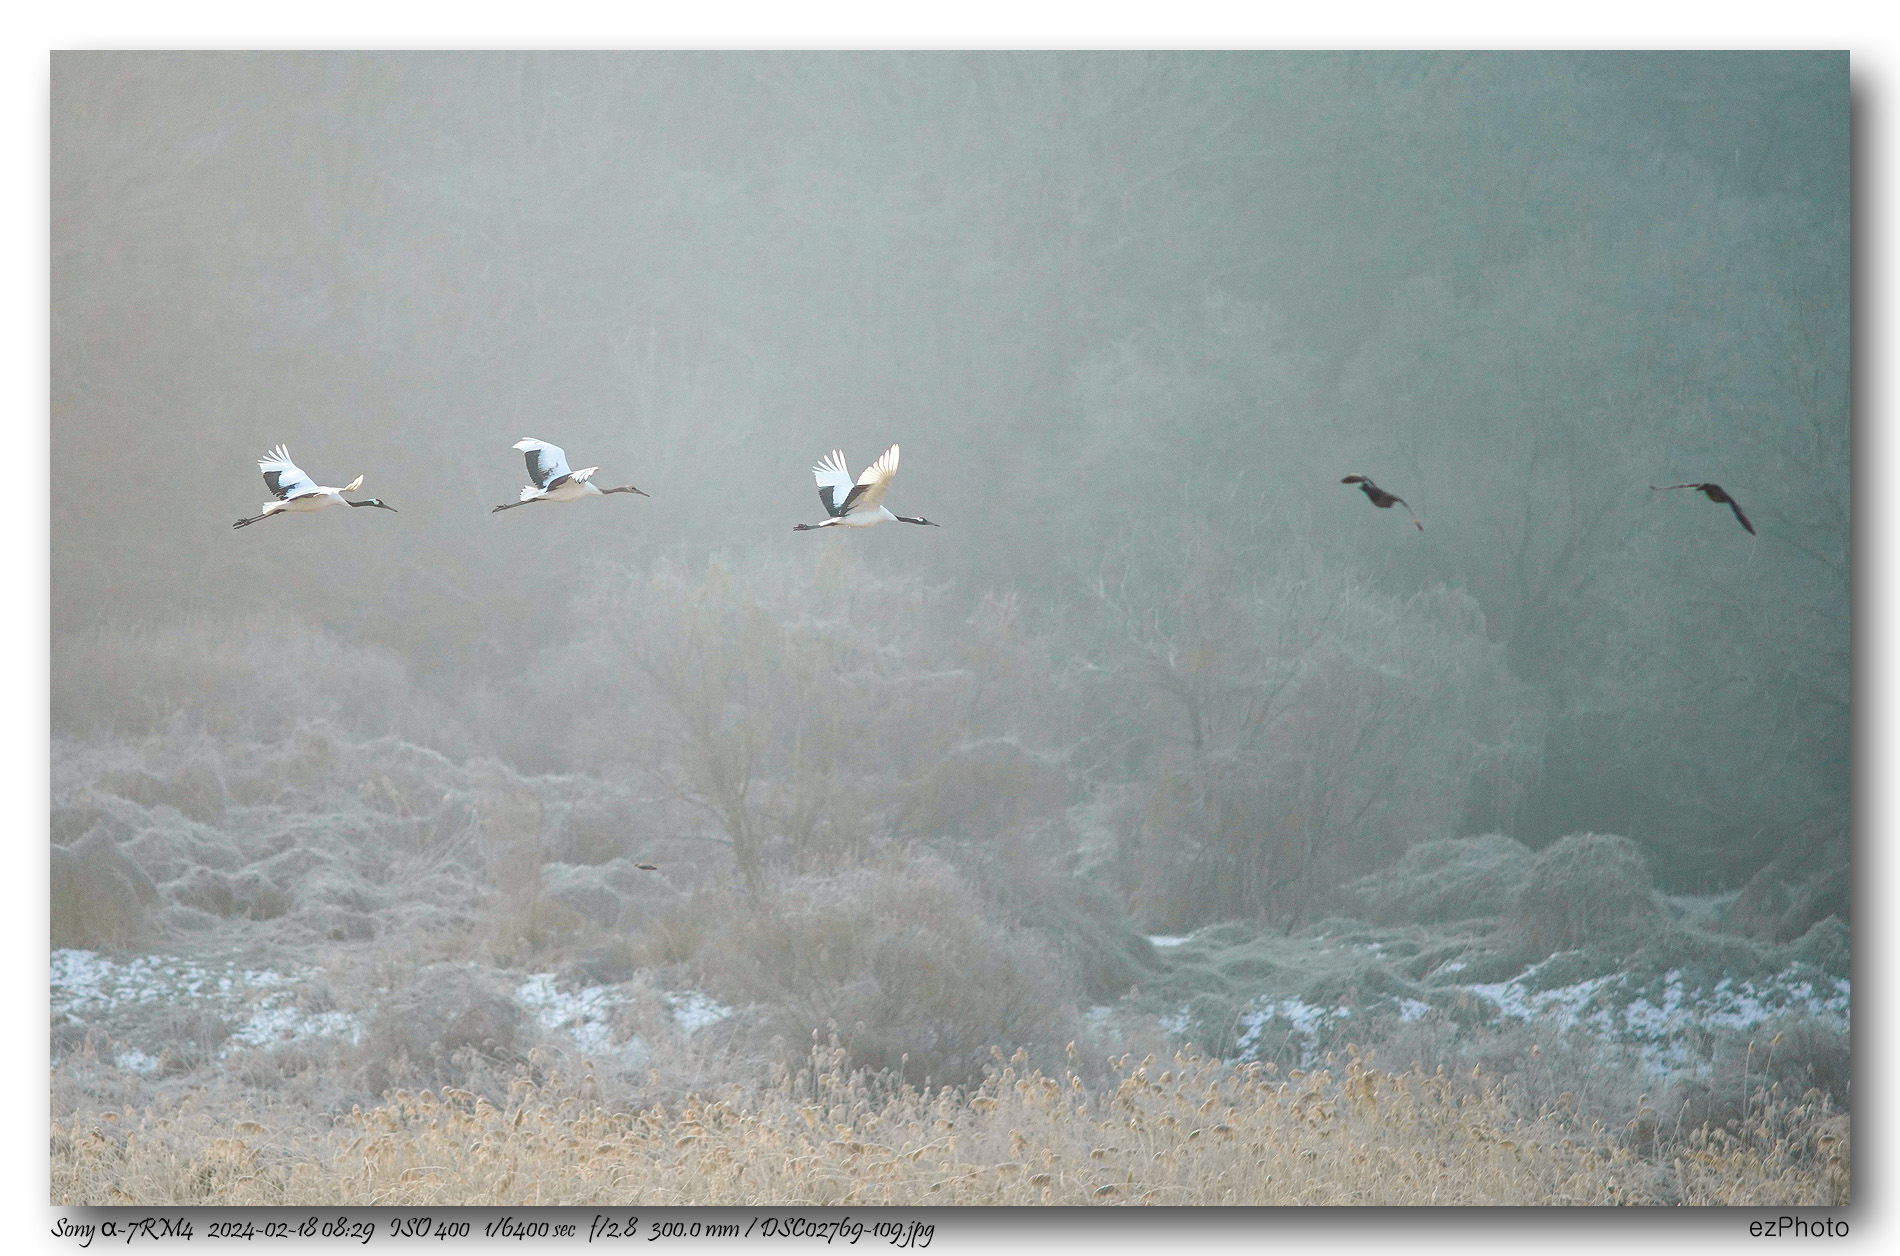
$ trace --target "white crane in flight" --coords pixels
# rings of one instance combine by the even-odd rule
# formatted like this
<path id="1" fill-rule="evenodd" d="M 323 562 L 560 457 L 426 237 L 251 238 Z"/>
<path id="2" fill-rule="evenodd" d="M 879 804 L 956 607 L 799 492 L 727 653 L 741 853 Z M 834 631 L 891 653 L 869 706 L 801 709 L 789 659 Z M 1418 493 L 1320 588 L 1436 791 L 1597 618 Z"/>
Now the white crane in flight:
<path id="1" fill-rule="evenodd" d="M 895 444 L 853 481 L 841 450 L 835 450 L 813 468 L 820 499 L 830 517 L 820 523 L 795 525 L 794 531 L 814 530 L 834 526 L 869 527 L 889 520 L 929 526 L 941 526 L 926 518 L 895 515 L 881 504 L 899 463 L 899 447 Z"/>
<path id="2" fill-rule="evenodd" d="M 357 491 L 363 482 L 361 474 L 342 488 L 318 486 L 309 475 L 293 463 L 285 445 L 281 444 L 257 461 L 267 487 L 277 500 L 264 504 L 258 515 L 236 521 L 232 527 L 241 528 L 281 513 L 307 513 L 338 504 L 396 511 L 378 498 L 355 501 L 347 500 L 342 494 Z"/>
<path id="3" fill-rule="evenodd" d="M 532 438 L 524 438 L 512 447 L 524 452 L 531 483 L 523 488 L 517 500 L 494 507 L 491 514 L 533 502 L 573 502 L 589 496 L 629 493 L 650 496 L 631 484 L 603 489 L 592 483 L 591 478 L 599 468 L 590 466 L 577 472 L 570 470 L 565 453 L 560 447 Z"/>

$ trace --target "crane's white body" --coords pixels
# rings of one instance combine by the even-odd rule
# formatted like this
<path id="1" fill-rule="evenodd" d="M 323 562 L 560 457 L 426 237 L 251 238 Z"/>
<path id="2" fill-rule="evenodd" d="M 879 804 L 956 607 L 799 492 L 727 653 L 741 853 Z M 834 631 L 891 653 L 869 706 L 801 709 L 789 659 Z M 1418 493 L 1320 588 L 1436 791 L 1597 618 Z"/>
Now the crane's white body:
<path id="1" fill-rule="evenodd" d="M 631 485 L 603 490 L 593 483 L 591 477 L 600 469 L 596 466 L 574 471 L 570 469 L 563 448 L 532 438 L 524 438 L 512 447 L 524 453 L 532 482 L 522 488 L 517 501 L 494 509 L 501 510 L 532 502 L 564 503 L 621 492 L 647 494 Z"/>
<path id="2" fill-rule="evenodd" d="M 533 500 L 553 502 L 573 502 L 588 496 L 602 496 L 601 490 L 591 483 L 591 477 L 599 467 L 589 467 L 576 472 L 566 473 L 568 478 L 559 484 L 546 488 L 529 485 L 523 487 L 517 504 Z"/>
<path id="3" fill-rule="evenodd" d="M 261 513 L 309 513 L 334 505 L 348 505 L 343 493 L 356 491 L 360 486 L 360 478 L 341 488 L 320 486 L 314 486 L 311 492 L 284 500 L 265 503 L 261 508 Z"/>
<path id="4" fill-rule="evenodd" d="M 870 527 L 886 521 L 895 521 L 896 516 L 886 508 L 880 505 L 873 510 L 859 510 L 838 518 L 826 521 L 817 526 L 838 526 L 856 528 Z"/>
<path id="5" fill-rule="evenodd" d="M 897 521 L 938 526 L 927 519 L 898 516 L 881 504 L 898 467 L 900 455 L 899 446 L 893 444 L 879 459 L 853 479 L 841 451 L 835 450 L 812 469 L 820 497 L 829 517 L 820 523 L 795 525 L 794 530 L 812 530 L 829 527 L 865 528 L 889 521 Z"/>

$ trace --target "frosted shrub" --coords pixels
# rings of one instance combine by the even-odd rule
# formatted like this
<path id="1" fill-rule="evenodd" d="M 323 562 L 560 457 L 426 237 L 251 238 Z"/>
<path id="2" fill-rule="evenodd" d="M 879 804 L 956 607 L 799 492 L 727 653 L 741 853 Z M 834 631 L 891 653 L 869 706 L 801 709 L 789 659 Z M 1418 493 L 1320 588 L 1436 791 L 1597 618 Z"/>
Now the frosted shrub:
<path id="1" fill-rule="evenodd" d="M 1641 848 L 1625 837 L 1587 833 L 1569 835 L 1541 852 L 1532 864 L 1529 878 L 1514 899 L 1508 918 L 1527 955 L 1539 958 L 1595 942 L 1624 943 L 1664 921 L 1662 901 L 1651 884 Z"/>
<path id="2" fill-rule="evenodd" d="M 1157 926 L 1176 927 L 1234 914 L 1298 914 L 1315 894 L 1390 859 L 1416 840 L 1455 836 L 1476 790 L 1515 795 L 1534 767 L 1540 733 L 1536 704 L 1482 633 L 1482 618 L 1468 597 L 1437 587 L 1405 600 L 1375 592 L 1306 549 L 1206 527 L 1174 539 L 1132 534 L 1106 559 L 1091 588 L 1103 628 L 1092 673 L 1122 746 L 1122 768 L 1138 782 L 1137 803 L 1122 814 L 1122 874 L 1139 908 Z M 1509 813 L 1510 797 L 1488 803 Z"/>
<path id="3" fill-rule="evenodd" d="M 1052 951 L 1034 934 L 997 919 L 945 863 L 926 857 L 906 864 L 798 879 L 777 892 L 736 906 L 720 939 L 700 961 L 710 982 L 733 996 L 763 1004 L 768 1028 L 797 1056 L 818 1035 L 835 1034 L 857 1068 L 900 1071 L 906 1079 L 958 1083 L 979 1077 L 993 1045 L 1049 1058 L 1072 1031 L 1074 996 Z"/>

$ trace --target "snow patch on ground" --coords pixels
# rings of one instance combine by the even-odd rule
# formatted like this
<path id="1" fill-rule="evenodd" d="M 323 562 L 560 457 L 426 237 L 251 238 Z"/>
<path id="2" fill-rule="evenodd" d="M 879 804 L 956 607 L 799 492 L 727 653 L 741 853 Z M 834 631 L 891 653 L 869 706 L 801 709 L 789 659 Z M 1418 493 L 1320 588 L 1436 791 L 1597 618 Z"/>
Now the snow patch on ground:
<path id="1" fill-rule="evenodd" d="M 1345 1004 L 1329 1009 L 1306 1003 L 1296 997 L 1255 1006 L 1241 1015 L 1240 1022 L 1245 1029 L 1236 1043 L 1240 1058 L 1248 1058 L 1268 1035 L 1269 1028 L 1273 1030 L 1272 1037 L 1302 1038 L 1302 1063 L 1309 1063 L 1316 1052 L 1311 1042 L 1323 1028 L 1352 1015 L 1352 1009 Z"/>
<path id="2" fill-rule="evenodd" d="M 83 1029 L 97 1030 L 110 1042 L 117 1067 L 149 1076 L 161 1068 L 155 1018 L 174 1010 L 220 1020 L 229 1030 L 212 1053 L 221 1060 L 242 1049 L 263 1049 L 319 1039 L 360 1045 L 365 1034 L 365 1018 L 340 1010 L 311 1010 L 327 1001 L 302 997 L 324 974 L 320 968 L 277 969 L 153 954 L 120 959 L 85 950 L 60 949 L 50 956 L 51 1012 Z M 647 1067 L 652 1048 L 639 1034 L 619 1038 L 616 1025 L 637 994 L 626 986 L 589 985 L 574 991 L 558 988 L 554 973 L 536 973 L 512 987 L 512 996 L 543 1030 L 568 1037 L 580 1053 L 635 1069 Z M 660 994 L 680 1032 L 688 1034 L 730 1017 L 734 1011 L 696 990 Z"/>
<path id="3" fill-rule="evenodd" d="M 733 1009 L 718 1003 L 702 992 L 696 991 L 681 992 L 667 992 L 663 996 L 671 1011 L 675 1021 L 683 1032 L 690 1034 L 733 1015 Z"/>
<path id="4" fill-rule="evenodd" d="M 122 1069 L 143 1075 L 151 1075 L 159 1069 L 159 1059 L 133 1047 L 119 1053 L 114 1058 L 115 1064 Z"/>
<path id="5" fill-rule="evenodd" d="M 141 1011 L 173 1004 L 223 1020 L 230 1030 L 215 1052 L 221 1060 L 239 1049 L 268 1047 L 319 1039 L 361 1042 L 363 1027 L 358 1018 L 342 1011 L 311 1012 L 299 1004 L 300 989 L 321 971 L 310 969 L 287 972 L 243 966 L 234 961 L 204 963 L 161 955 L 146 955 L 121 961 L 88 950 L 58 949 L 50 954 L 51 1011 L 85 1027 L 98 1026 L 117 1039 L 126 1037 L 127 1023 Z M 158 1060 L 139 1048 L 125 1048 L 114 1057 L 121 1067 L 146 1074 L 157 1069 Z"/>
<path id="6" fill-rule="evenodd" d="M 1569 1029 L 1577 1023 L 1582 1009 L 1611 978 L 1607 977 L 1593 978 L 1567 986 L 1532 992 L 1523 985 L 1524 979 L 1535 973 L 1535 968 L 1504 982 L 1472 984 L 1461 988 L 1495 1003 L 1502 1015 L 1528 1021 L 1548 1016 L 1555 1019 L 1560 1028 Z"/>
<path id="7" fill-rule="evenodd" d="M 1684 1040 L 1698 1030 L 1721 1028 L 1744 1030 L 1778 1015 L 1804 1015 L 1845 1031 L 1851 1019 L 1851 986 L 1847 979 L 1805 977 L 1792 967 L 1762 982 L 1724 978 L 1712 987 L 1685 990 L 1682 971 L 1676 969 L 1663 973 L 1659 1003 L 1643 992 L 1627 999 L 1618 997 L 1626 975 L 1614 974 L 1533 993 L 1525 987 L 1540 966 L 1534 966 L 1510 981 L 1473 985 L 1465 988 L 1496 1003 L 1501 1014 L 1529 1022 L 1547 1018 L 1565 1031 L 1581 1023 L 1596 1036 L 1634 1044 L 1652 1072 L 1672 1071 L 1691 1055 Z"/>
<path id="8" fill-rule="evenodd" d="M 1554 956 L 1505 981 L 1438 987 L 1437 994 L 1458 997 L 1464 992 L 1493 1004 L 1498 1020 L 1512 1019 L 1585 1034 L 1607 1047 L 1632 1050 L 1644 1068 L 1654 1075 L 1701 1071 L 1708 1066 L 1698 1045 L 1712 1028 L 1745 1030 L 1779 1015 L 1805 1016 L 1845 1032 L 1851 1026 L 1851 983 L 1792 966 L 1765 980 L 1723 979 L 1709 987 L 1688 986 L 1680 969 L 1671 969 L 1655 979 L 1621 971 L 1550 988 L 1536 989 L 1539 970 L 1564 957 Z M 1285 1044 L 1299 1050 L 1303 1066 L 1310 1066 L 1329 1030 L 1354 1014 L 1353 1006 L 1321 1007 L 1292 998 L 1258 997 L 1241 1015 L 1235 1054 L 1238 1059 L 1258 1059 L 1264 1049 Z M 1395 1008 L 1401 1022 L 1418 1021 L 1433 1012 L 1432 1002 L 1400 996 L 1384 1006 Z M 1196 1028 L 1185 1007 L 1161 1018 L 1161 1026 L 1176 1038 L 1188 1038 Z"/>
<path id="9" fill-rule="evenodd" d="M 553 972 L 534 974 L 514 989 L 514 998 L 546 1030 L 566 1033 L 583 1054 L 599 1058 L 616 1058 L 631 1067 L 644 1067 L 650 1057 L 650 1047 L 639 1035 L 632 1035 L 617 1044 L 613 1038 L 613 1027 L 619 1011 L 628 1001 L 625 995 L 614 987 L 594 985 L 573 992 L 558 990 Z"/>

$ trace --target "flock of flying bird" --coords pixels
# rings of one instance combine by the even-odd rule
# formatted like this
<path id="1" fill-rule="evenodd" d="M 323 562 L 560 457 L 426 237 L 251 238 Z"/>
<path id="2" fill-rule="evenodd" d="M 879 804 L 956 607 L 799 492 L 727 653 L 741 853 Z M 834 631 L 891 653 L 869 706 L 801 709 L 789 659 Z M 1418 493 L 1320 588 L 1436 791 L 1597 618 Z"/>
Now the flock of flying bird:
<path id="1" fill-rule="evenodd" d="M 799 532 L 837 526 L 868 527 L 888 520 L 937 527 L 927 518 L 896 515 L 881 504 L 899 465 L 900 447 L 894 444 L 853 480 L 841 451 L 835 450 L 812 468 L 827 518 L 816 524 L 797 523 L 792 530 Z M 376 497 L 354 502 L 343 496 L 361 489 L 362 475 L 340 488 L 321 486 L 292 461 L 286 446 L 281 443 L 257 462 L 274 500 L 264 504 L 259 514 L 236 521 L 232 527 L 241 528 L 278 514 L 311 512 L 335 504 L 396 510 Z M 524 453 L 530 480 L 516 500 L 493 507 L 495 513 L 532 503 L 564 503 L 621 492 L 650 496 L 631 484 L 603 489 L 591 482 L 598 466 L 572 471 L 562 448 L 534 438 L 524 438 L 512 447 Z M 1737 502 L 1717 483 L 1701 482 L 1649 487 L 1654 491 L 1689 489 L 1703 493 L 1711 502 L 1728 505 L 1743 528 L 1754 536 L 1755 530 Z M 1357 486 L 1377 509 L 1404 505 L 1416 528 L 1423 532 L 1423 524 L 1403 499 L 1379 487 L 1368 477 L 1352 473 L 1340 482 Z"/>
<path id="2" fill-rule="evenodd" d="M 895 515 L 881 504 L 899 465 L 900 449 L 894 444 L 853 480 L 841 451 L 835 450 L 812 469 L 828 517 L 817 524 L 796 524 L 795 532 L 835 526 L 868 527 L 888 520 L 939 527 L 927 518 Z M 232 526 L 239 529 L 279 514 L 312 512 L 335 504 L 396 510 L 378 498 L 353 501 L 343 495 L 361 489 L 362 475 L 340 488 L 319 485 L 292 461 L 286 445 L 279 445 L 257 461 L 265 482 L 275 499 L 263 505 L 259 514 L 236 521 Z M 603 489 L 591 482 L 598 466 L 572 471 L 562 448 L 529 436 L 512 447 L 524 453 L 531 483 L 523 487 L 516 501 L 494 506 L 492 514 L 532 503 L 564 503 L 619 493 L 649 494 L 631 484 Z"/>
<path id="3" fill-rule="evenodd" d="M 1752 535 L 1757 534 L 1755 529 L 1736 501 L 1719 484 L 1711 482 L 1695 482 L 1663 486 L 1649 485 L 1652 492 L 1685 489 L 1700 491 L 1712 502 L 1728 505 L 1742 527 Z M 1388 509 L 1395 504 L 1405 506 L 1415 526 L 1423 532 L 1423 525 L 1403 499 L 1380 488 L 1366 476 L 1355 474 L 1343 477 L 1341 483 L 1357 484 L 1374 506 L 1383 509 Z"/>

